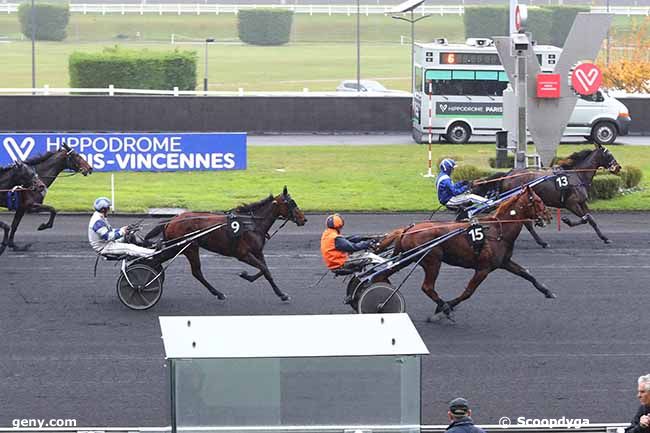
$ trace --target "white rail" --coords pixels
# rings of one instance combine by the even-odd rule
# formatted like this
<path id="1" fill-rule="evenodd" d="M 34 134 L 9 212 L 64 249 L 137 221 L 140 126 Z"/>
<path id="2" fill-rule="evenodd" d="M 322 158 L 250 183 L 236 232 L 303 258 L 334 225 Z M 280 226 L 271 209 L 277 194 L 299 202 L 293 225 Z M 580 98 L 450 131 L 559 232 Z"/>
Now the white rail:
<path id="1" fill-rule="evenodd" d="M 123 15 L 128 14 L 175 14 L 179 15 L 186 14 L 198 15 L 205 14 L 236 14 L 241 10 L 247 9 L 266 8 L 288 9 L 301 14 L 342 14 L 351 15 L 356 14 L 356 5 L 284 5 L 280 4 L 260 5 L 185 3 L 181 4 L 163 3 L 128 3 L 118 4 L 96 3 L 70 3 L 70 13 L 91 14 L 119 14 Z M 461 15 L 465 12 L 463 5 L 424 5 L 417 9 L 417 14 L 450 15 Z M 650 16 L 650 6 L 610 6 L 610 12 L 617 15 L 639 15 Z M 361 5 L 361 13 L 365 15 L 378 14 L 389 14 L 393 5 Z M 19 3 L 0 3 L 0 13 L 8 14 L 17 13 Z M 607 11 L 605 6 L 592 6 L 590 11 L 601 13 Z"/>
<path id="2" fill-rule="evenodd" d="M 222 14 L 236 14 L 241 10 L 247 10 L 261 8 L 284 9 L 292 10 L 296 13 L 313 15 L 314 14 L 341 14 L 352 15 L 356 14 L 356 5 L 291 5 L 271 4 L 267 5 L 215 4 L 195 3 L 197 4 L 147 3 L 102 4 L 70 3 L 70 13 L 91 14 L 119 14 L 123 15 L 128 14 L 175 14 L 179 15 L 186 14 L 198 15 L 205 14 L 217 15 Z M 460 15 L 464 13 L 464 7 L 455 5 L 450 6 L 440 5 L 424 5 L 417 10 L 417 14 L 454 15 Z M 389 14 L 393 5 L 362 5 L 360 10 L 363 15 L 380 14 Z M 17 13 L 19 3 L 0 3 L 0 14 L 6 14 Z"/>
<path id="3" fill-rule="evenodd" d="M 337 91 L 323 92 L 309 91 L 308 87 L 300 91 L 244 91 L 243 87 L 235 91 L 188 91 L 180 90 L 176 87 L 172 90 L 126 89 L 110 86 L 106 88 L 55 88 L 47 86 L 36 88 L 0 88 L 0 95 L 35 95 L 40 96 L 82 94 L 115 96 L 120 95 L 143 95 L 166 96 L 221 96 L 254 97 L 262 96 L 271 97 L 298 97 L 302 96 L 317 97 L 410 97 L 411 93 L 403 91 L 377 92 L 347 92 Z"/>

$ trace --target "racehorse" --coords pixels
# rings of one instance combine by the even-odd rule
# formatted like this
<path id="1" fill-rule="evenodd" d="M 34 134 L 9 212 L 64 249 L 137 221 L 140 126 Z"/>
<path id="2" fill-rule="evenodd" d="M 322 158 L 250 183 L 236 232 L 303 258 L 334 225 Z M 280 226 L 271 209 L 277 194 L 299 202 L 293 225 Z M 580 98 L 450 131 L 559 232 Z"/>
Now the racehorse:
<path id="1" fill-rule="evenodd" d="M 70 170 L 76 173 L 81 172 L 85 177 L 92 172 L 92 167 L 74 150 L 64 143 L 57 151 L 51 151 L 23 161 L 34 168 L 47 188 L 53 184 L 59 174 L 64 170 Z M 43 191 L 21 191 L 16 205 L 4 200 L 0 200 L 0 206 L 11 210 L 15 209 L 15 214 L 11 226 L 11 231 L 7 245 L 15 251 L 23 251 L 29 249 L 31 243 L 19 248 L 14 242 L 14 236 L 25 213 L 31 213 L 43 211 L 50 212 L 48 221 L 39 225 L 38 230 L 43 230 L 52 228 L 57 211 L 52 207 L 43 204 L 47 189 Z"/>
<path id="2" fill-rule="evenodd" d="M 419 264 L 426 273 L 421 287 L 424 292 L 437 306 L 435 314 L 443 313 L 450 318 L 453 310 L 459 304 L 470 297 L 488 274 L 497 269 L 504 269 L 529 281 L 547 298 L 555 298 L 554 294 L 534 277 L 524 268 L 511 259 L 515 242 L 520 233 L 524 223 L 533 221 L 540 225 L 550 221 L 550 215 L 539 196 L 528 186 L 522 192 L 504 201 L 497 209 L 493 215 L 478 220 L 482 228 L 480 237 L 483 241 L 482 247 L 478 250 L 471 240 L 469 230 L 475 227 L 467 223 L 441 223 L 428 221 L 392 231 L 378 244 L 377 251 L 381 251 L 394 244 L 394 256 L 401 252 L 409 250 L 448 233 L 458 228 L 467 228 L 466 232 L 455 236 L 435 247 L 423 257 Z M 474 269 L 475 273 L 462 293 L 448 302 L 443 301 L 434 289 L 436 280 L 443 262 L 453 266 Z M 396 268 L 391 274 L 400 269 Z"/>
<path id="3" fill-rule="evenodd" d="M 516 169 L 506 173 L 498 173 L 487 178 L 485 182 L 480 182 L 472 188 L 472 193 L 485 196 L 491 193 L 508 191 L 537 178 L 548 175 L 556 175 L 534 187 L 535 191 L 547 206 L 567 209 L 580 218 L 576 223 L 567 217 L 562 217 L 562 221 L 570 227 L 589 223 L 593 228 L 598 236 L 606 243 L 610 243 L 609 239 L 603 235 L 591 214 L 587 205 L 588 192 L 595 174 L 599 168 L 605 168 L 616 175 L 622 168 L 609 150 L 603 146 L 597 144 L 595 149 L 591 150 L 587 149 L 574 153 L 567 158 L 558 162 L 559 169 L 548 169 L 534 170 Z M 539 245 L 545 248 L 549 245 L 541 239 L 534 229 L 532 223 L 527 223 L 526 227 Z M 494 179 L 501 179 L 494 182 L 489 182 Z"/>
<path id="4" fill-rule="evenodd" d="M 265 261 L 263 250 L 266 240 L 271 238 L 267 233 L 278 218 L 293 222 L 299 226 L 303 226 L 307 220 L 295 201 L 290 197 L 286 185 L 281 195 L 267 197 L 254 203 L 239 206 L 228 213 L 208 213 L 186 212 L 175 217 L 165 224 L 156 227 L 144 236 L 148 241 L 162 232 L 165 243 L 172 243 L 183 236 L 223 224 L 223 229 L 215 230 L 195 240 L 183 253 L 190 263 L 193 276 L 199 281 L 215 296 L 221 300 L 225 299 L 225 295 L 213 287 L 202 275 L 199 251 L 200 247 L 225 256 L 233 257 L 258 269 L 258 273 L 251 275 L 244 271 L 239 275 L 251 283 L 263 275 L 272 287 L 276 295 L 284 301 L 290 300 L 289 296 L 281 291 L 274 281 Z M 181 248 L 172 248 L 161 253 L 160 262 L 167 260 L 179 252 Z"/>
<path id="5" fill-rule="evenodd" d="M 46 188 L 44 184 L 39 178 L 35 170 L 31 167 L 21 162 L 17 162 L 9 166 L 0 168 L 0 197 L 5 196 L 7 201 L 11 201 L 17 192 L 22 192 L 31 191 L 42 192 Z M 9 226 L 0 220 L 0 228 L 4 233 L 2 243 L 0 246 L 0 256 L 4 251 L 8 244 Z"/>

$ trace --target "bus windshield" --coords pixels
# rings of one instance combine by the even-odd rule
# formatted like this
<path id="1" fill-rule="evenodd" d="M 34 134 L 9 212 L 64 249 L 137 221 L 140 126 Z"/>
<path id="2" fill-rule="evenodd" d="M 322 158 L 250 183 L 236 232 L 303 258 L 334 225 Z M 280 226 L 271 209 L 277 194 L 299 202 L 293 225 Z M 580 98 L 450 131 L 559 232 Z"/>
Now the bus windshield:
<path id="1" fill-rule="evenodd" d="M 434 95 L 453 95 L 482 96 L 501 97 L 508 84 L 507 74 L 503 71 L 491 70 L 461 70 L 457 69 L 451 70 L 438 69 L 434 70 L 426 70 L 424 75 L 425 85 L 424 93 Z"/>

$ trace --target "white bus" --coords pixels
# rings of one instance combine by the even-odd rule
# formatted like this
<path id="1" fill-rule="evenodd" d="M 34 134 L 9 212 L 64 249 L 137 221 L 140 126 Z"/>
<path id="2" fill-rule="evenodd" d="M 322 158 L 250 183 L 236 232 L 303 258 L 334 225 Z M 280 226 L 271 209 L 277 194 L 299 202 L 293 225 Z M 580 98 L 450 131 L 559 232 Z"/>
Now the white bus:
<path id="1" fill-rule="evenodd" d="M 415 44 L 414 65 L 414 83 L 412 107 L 412 132 L 414 140 L 419 143 L 427 143 L 430 131 L 434 140 L 442 139 L 455 144 L 465 143 L 474 135 L 493 135 L 502 129 L 502 95 L 508 84 L 507 75 L 502 66 L 495 47 L 490 39 L 468 39 L 465 44 L 450 44 L 443 38 L 433 43 L 425 44 Z M 630 119 L 627 108 L 623 104 L 599 90 L 596 94 L 579 98 L 565 131 L 565 136 L 580 136 L 601 144 L 609 144 L 615 141 L 616 136 L 628 134 Z M 551 71 L 561 53 L 561 49 L 553 46 L 535 45 L 534 50 L 542 71 Z"/>

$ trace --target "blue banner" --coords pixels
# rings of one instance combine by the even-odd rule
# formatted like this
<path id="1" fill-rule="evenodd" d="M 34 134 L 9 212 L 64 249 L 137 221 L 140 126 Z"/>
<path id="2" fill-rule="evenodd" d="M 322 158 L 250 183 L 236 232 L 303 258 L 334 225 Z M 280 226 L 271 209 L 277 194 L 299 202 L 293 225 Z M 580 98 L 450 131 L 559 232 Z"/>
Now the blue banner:
<path id="1" fill-rule="evenodd" d="M 83 133 L 68 134 L 62 133 L 17 134 L 0 134 L 0 166 L 5 166 L 17 160 L 26 160 L 47 152 L 57 150 L 64 142 L 84 157 L 92 166 L 94 171 L 194 171 L 217 170 L 244 170 L 247 166 L 247 137 L 245 133 L 166 133 L 146 134 L 114 133 L 109 134 Z"/>

